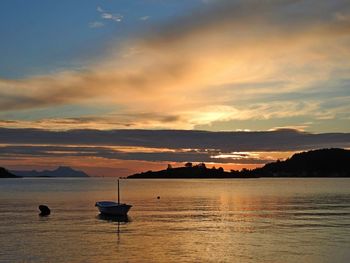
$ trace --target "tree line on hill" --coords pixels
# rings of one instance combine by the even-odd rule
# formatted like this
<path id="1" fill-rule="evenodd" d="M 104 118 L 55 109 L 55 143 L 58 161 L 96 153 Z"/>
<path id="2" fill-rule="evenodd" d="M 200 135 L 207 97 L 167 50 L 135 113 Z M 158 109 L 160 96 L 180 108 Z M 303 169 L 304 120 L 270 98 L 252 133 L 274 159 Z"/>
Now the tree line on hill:
<path id="1" fill-rule="evenodd" d="M 268 163 L 262 167 L 249 170 L 247 169 L 226 171 L 221 167 L 217 169 L 214 167 L 208 169 L 204 163 L 194 165 L 190 162 L 186 163 L 184 167 L 173 168 L 169 164 L 167 169 L 159 171 L 149 171 L 136 174 L 129 176 L 130 179 L 141 178 L 147 178 L 151 179 L 162 178 L 172 179 L 181 178 L 245 178 L 272 177 L 350 177 L 350 150 L 333 148 L 331 149 L 326 149 L 314 150 L 295 154 L 290 158 L 284 161 L 277 160 L 276 162 Z"/>

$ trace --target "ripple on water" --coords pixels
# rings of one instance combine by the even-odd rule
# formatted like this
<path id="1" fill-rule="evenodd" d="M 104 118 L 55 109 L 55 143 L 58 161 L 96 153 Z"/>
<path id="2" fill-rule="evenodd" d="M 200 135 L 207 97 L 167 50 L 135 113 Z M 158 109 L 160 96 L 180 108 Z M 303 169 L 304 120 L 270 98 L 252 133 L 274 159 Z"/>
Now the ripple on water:
<path id="1" fill-rule="evenodd" d="M 0 185 L 0 262 L 184 262 L 282 262 L 331 262 L 350 262 L 349 246 L 350 242 L 350 180 L 344 179 L 325 180 L 321 179 L 290 179 L 234 180 L 183 181 L 179 180 L 162 181 L 132 180 L 122 181 L 122 197 L 124 201 L 134 205 L 126 222 L 100 217 L 94 205 L 95 201 L 115 198 L 114 180 L 104 179 L 64 180 L 33 180 L 28 179 L 14 181 L 8 180 Z M 49 217 L 39 217 L 37 206 L 42 203 L 48 204 L 52 211 Z M 155 199 L 159 194 L 162 199 Z M 310 186 L 305 188 L 307 182 Z"/>

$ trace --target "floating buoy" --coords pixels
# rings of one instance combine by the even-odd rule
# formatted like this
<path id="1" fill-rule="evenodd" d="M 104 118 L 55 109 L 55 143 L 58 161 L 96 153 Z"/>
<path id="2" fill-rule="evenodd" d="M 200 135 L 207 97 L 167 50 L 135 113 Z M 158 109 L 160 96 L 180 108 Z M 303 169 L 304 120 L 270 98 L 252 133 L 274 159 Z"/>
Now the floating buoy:
<path id="1" fill-rule="evenodd" d="M 38 215 L 42 216 L 46 216 L 50 215 L 51 212 L 48 206 L 44 205 L 39 205 L 40 214 Z"/>

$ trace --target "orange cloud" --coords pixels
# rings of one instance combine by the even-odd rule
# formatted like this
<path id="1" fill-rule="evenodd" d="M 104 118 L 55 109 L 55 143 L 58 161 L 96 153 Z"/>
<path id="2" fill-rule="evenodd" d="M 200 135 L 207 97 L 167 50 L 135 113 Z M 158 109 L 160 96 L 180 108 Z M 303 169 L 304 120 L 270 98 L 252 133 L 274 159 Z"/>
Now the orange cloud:
<path id="1" fill-rule="evenodd" d="M 304 91 L 330 80 L 349 77 L 350 59 L 350 22 L 342 12 L 349 10 L 349 4 L 332 6 L 325 3 L 314 10 L 302 3 L 272 1 L 265 4 L 255 1 L 231 2 L 233 1 L 219 1 L 205 9 L 171 22 L 148 36 L 133 39 L 126 42 L 124 46 L 109 50 L 101 60 L 81 71 L 66 71 L 43 76 L 35 76 L 20 80 L 0 80 L 0 111 L 5 112 L 80 103 L 108 103 L 116 105 L 115 115 L 108 116 L 118 122 L 127 123 L 123 117 L 128 116 L 134 127 L 143 127 L 192 128 L 197 125 L 237 119 L 268 118 L 293 116 L 305 114 L 315 115 L 320 109 L 320 101 L 309 101 L 300 111 L 290 110 L 298 103 L 290 101 L 291 107 L 271 108 L 270 104 L 262 104 L 257 101 L 243 109 L 236 106 L 235 101 L 239 98 L 230 98 L 221 94 L 222 85 L 231 85 L 233 90 L 237 85 L 252 83 L 251 98 L 259 94 L 278 94 L 295 91 Z M 156 118 L 164 112 L 176 118 L 169 122 Z M 268 87 L 254 87 L 254 83 L 277 83 Z M 217 96 L 207 96 L 208 89 L 216 89 Z M 148 122 L 136 115 L 150 114 Z M 292 11 L 296 8 L 307 8 L 302 12 Z M 105 128 L 112 127 L 105 123 Z"/>

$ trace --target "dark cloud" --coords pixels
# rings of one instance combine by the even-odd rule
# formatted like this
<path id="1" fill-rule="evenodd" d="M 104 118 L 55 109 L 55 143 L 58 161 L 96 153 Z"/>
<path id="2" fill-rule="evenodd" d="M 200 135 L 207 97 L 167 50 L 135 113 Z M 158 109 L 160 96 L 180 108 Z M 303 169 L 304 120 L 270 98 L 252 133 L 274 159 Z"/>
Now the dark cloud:
<path id="1" fill-rule="evenodd" d="M 192 150 L 182 151 L 145 152 L 139 151 L 133 152 L 129 152 L 121 150 L 104 147 L 92 147 L 58 146 L 39 146 L 17 145 L 15 146 L 6 146 L 0 147 L 0 159 L 5 160 L 10 158 L 37 157 L 98 157 L 107 159 L 126 160 L 133 160 L 155 162 L 164 162 L 162 161 L 171 162 L 209 162 L 251 164 L 249 163 L 259 164 L 268 162 L 269 160 L 251 157 L 247 154 L 237 155 L 239 158 L 229 158 L 213 157 L 218 152 L 214 151 L 196 151 Z"/>
<path id="2" fill-rule="evenodd" d="M 324 0 L 273 0 L 269 1 L 247 0 L 219 0 L 212 3 L 204 8 L 196 10 L 176 21 L 171 21 L 167 24 L 159 28 L 158 32 L 153 35 L 154 40 L 163 45 L 165 41 L 174 42 L 181 41 L 185 38 L 191 37 L 195 33 L 199 33 L 209 29 L 227 27 L 227 33 L 237 39 L 244 38 L 250 35 L 255 39 L 257 35 L 263 36 L 267 39 L 279 32 L 286 30 L 285 38 L 299 32 L 319 27 L 320 24 L 325 23 L 322 31 L 332 34 L 349 34 L 349 23 L 348 19 L 337 19 L 337 14 L 349 12 L 350 6 L 349 2 L 345 0 L 330 1 Z"/>
<path id="3" fill-rule="evenodd" d="M 154 148 L 179 149 L 214 149 L 222 152 L 247 151 L 294 151 L 330 147 L 341 147 L 345 148 L 350 147 L 350 133 L 333 133 L 313 134 L 290 129 L 286 129 L 273 131 L 241 132 L 215 132 L 192 130 L 110 130 L 103 131 L 99 130 L 84 130 L 52 131 L 36 129 L 12 129 L 0 128 L 0 143 L 4 144 L 59 145 L 103 146 L 130 146 Z"/>

